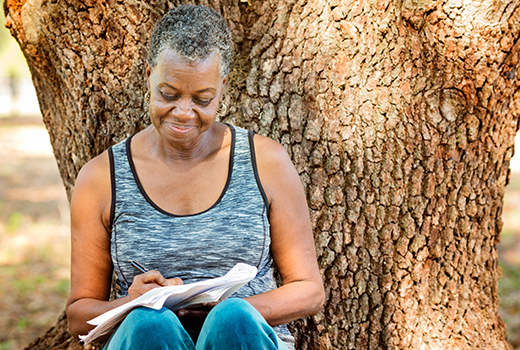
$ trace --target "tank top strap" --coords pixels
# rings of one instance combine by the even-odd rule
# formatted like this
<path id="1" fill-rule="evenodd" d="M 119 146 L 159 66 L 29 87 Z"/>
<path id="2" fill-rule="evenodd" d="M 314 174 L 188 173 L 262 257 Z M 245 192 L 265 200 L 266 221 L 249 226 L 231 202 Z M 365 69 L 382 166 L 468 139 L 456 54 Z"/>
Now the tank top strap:
<path id="1" fill-rule="evenodd" d="M 266 207 L 267 217 L 269 209 L 268 200 L 259 178 L 254 146 L 254 131 L 241 128 L 229 125 L 230 129 L 234 130 L 235 136 L 235 140 L 232 176 L 230 186 L 232 188 L 238 188 L 235 186 L 240 181 L 240 189 L 247 185 L 250 191 L 257 191 L 260 193 Z"/>

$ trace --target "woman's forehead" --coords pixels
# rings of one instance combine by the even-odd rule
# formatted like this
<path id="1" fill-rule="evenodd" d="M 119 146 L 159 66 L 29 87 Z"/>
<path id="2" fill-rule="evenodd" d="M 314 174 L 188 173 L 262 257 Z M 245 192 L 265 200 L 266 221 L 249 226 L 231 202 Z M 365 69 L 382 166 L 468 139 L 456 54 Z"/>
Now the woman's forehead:
<path id="1" fill-rule="evenodd" d="M 215 73 L 219 73 L 220 65 L 220 55 L 216 52 L 211 52 L 205 59 L 192 61 L 181 56 L 177 53 L 170 49 L 166 49 L 161 52 L 156 67 L 162 70 L 167 70 L 171 69 L 178 70 L 198 72 Z"/>
<path id="2" fill-rule="evenodd" d="M 153 70 L 152 77 L 156 84 L 165 84 L 174 87 L 178 85 L 184 85 L 199 89 L 200 87 L 217 89 L 222 81 L 219 68 L 220 60 L 218 53 L 213 53 L 208 57 L 201 61 L 196 61 L 192 62 L 185 59 L 170 50 L 165 50 L 160 56 L 156 66 Z"/>

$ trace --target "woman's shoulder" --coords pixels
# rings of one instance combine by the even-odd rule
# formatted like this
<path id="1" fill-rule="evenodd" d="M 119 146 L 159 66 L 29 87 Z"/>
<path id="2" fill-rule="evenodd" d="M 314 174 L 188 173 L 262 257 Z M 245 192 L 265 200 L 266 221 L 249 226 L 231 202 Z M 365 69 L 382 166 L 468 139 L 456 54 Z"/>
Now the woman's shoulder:
<path id="1" fill-rule="evenodd" d="M 76 224 L 82 217 L 92 220 L 92 218 L 100 218 L 106 230 L 108 231 L 112 197 L 111 176 L 109 156 L 107 151 L 104 152 L 92 159 L 83 166 L 78 175 L 74 186 L 71 201 L 71 217 Z"/>
<path id="2" fill-rule="evenodd" d="M 267 166 L 273 166 L 275 167 L 291 165 L 292 166 L 291 160 L 285 148 L 281 144 L 274 140 L 268 137 L 256 134 L 254 136 L 255 155 L 258 163 L 263 163 Z"/>
<path id="3" fill-rule="evenodd" d="M 106 150 L 86 163 L 81 169 L 76 180 L 76 187 L 79 183 L 84 184 L 82 183 L 102 182 L 105 178 L 110 176 L 110 165 L 109 154 L 108 150 Z"/>
<path id="4" fill-rule="evenodd" d="M 126 146 L 126 144 L 129 138 L 127 138 L 111 146 L 100 154 L 93 158 L 85 164 L 82 167 L 77 177 L 75 187 L 79 184 L 89 184 L 93 185 L 110 184 L 111 176 L 111 161 L 116 153 L 116 149 L 119 151 Z"/>
<path id="5" fill-rule="evenodd" d="M 278 142 L 268 137 L 257 134 L 250 130 L 230 124 L 227 124 L 230 129 L 234 129 L 235 131 L 245 133 L 243 134 L 249 133 L 249 136 L 253 138 L 254 155 L 260 175 L 264 175 L 266 173 L 279 173 L 281 167 L 288 167 L 293 168 L 292 162 L 284 146 Z"/>
<path id="6" fill-rule="evenodd" d="M 257 168 L 260 180 L 271 205 L 273 200 L 286 192 L 288 188 L 299 187 L 301 183 L 297 172 L 286 149 L 279 143 L 267 137 L 259 135 L 254 135 L 254 142 Z"/>
<path id="7" fill-rule="evenodd" d="M 72 201 L 73 203 L 84 202 L 96 203 L 104 207 L 110 205 L 112 188 L 111 190 L 111 175 L 109 155 L 107 150 L 102 153 L 91 160 L 84 165 L 77 176 L 73 190 Z"/>

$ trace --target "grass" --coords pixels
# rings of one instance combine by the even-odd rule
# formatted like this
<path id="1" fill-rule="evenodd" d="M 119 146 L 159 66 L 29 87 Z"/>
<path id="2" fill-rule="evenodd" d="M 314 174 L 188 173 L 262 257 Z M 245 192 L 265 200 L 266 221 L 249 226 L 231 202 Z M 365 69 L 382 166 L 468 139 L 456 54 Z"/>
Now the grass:
<path id="1" fill-rule="evenodd" d="M 4 296 L 0 301 L 0 328 L 3 333 L 0 337 L 0 349 L 18 349 L 25 346 L 37 336 L 41 334 L 54 324 L 65 305 L 65 301 L 68 296 L 70 284 L 68 277 L 69 264 L 68 259 L 68 228 L 64 225 L 33 224 L 29 228 L 23 220 L 20 229 L 13 234 L 2 235 L 2 243 L 0 250 L 0 258 L 2 262 L 0 270 L 0 294 Z M 7 249 L 14 245 L 16 249 Z"/>
<path id="2" fill-rule="evenodd" d="M 509 342 L 516 350 L 520 350 L 520 171 L 516 170 L 511 173 L 510 182 L 506 189 L 506 193 L 504 197 L 503 216 L 502 218 L 504 223 L 501 235 L 501 241 L 498 247 L 499 264 L 502 271 L 502 276 L 499 281 L 498 288 L 500 300 L 499 313 L 509 329 Z"/>
<path id="3" fill-rule="evenodd" d="M 520 349 L 520 266 L 501 262 L 500 266 L 502 270 L 502 277 L 499 281 L 499 292 L 500 300 L 499 313 L 509 330 L 509 335 L 508 339 L 511 345 L 516 349 Z"/>
<path id="4" fill-rule="evenodd" d="M 19 212 L 15 212 L 10 215 L 6 229 L 7 233 L 13 233 L 17 231 L 20 227 L 22 222 L 23 215 Z"/>

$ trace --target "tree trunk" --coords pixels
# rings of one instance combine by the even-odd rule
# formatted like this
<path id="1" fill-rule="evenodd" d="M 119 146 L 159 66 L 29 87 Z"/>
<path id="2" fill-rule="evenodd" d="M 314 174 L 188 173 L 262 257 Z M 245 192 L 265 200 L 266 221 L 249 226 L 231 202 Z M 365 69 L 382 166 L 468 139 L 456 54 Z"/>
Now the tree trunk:
<path id="1" fill-rule="evenodd" d="M 496 247 L 500 235 L 502 202 L 518 123 L 519 2 L 443 0 L 402 1 L 298 0 L 211 0 L 197 2 L 218 8 L 231 26 L 237 51 L 225 101 L 229 108 L 225 121 L 253 129 L 280 142 L 288 149 L 307 191 L 320 267 L 326 286 L 325 309 L 316 316 L 297 321 L 292 327 L 300 349 L 509 349 L 506 327 L 498 315 L 497 281 L 500 275 Z M 181 2 L 124 0 L 6 0 L 7 25 L 20 44 L 27 58 L 63 181 L 69 195 L 80 167 L 96 155 L 149 123 L 143 107 L 145 47 L 154 23 L 170 8 Z M 64 336 L 66 321 L 62 320 L 53 331 L 28 348 L 74 348 L 77 344 Z"/>

